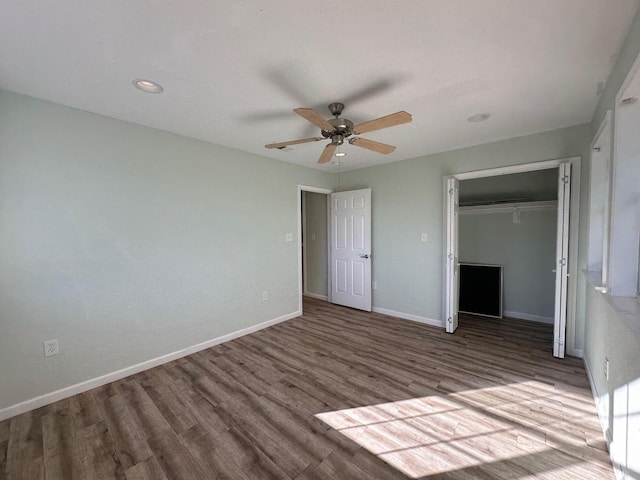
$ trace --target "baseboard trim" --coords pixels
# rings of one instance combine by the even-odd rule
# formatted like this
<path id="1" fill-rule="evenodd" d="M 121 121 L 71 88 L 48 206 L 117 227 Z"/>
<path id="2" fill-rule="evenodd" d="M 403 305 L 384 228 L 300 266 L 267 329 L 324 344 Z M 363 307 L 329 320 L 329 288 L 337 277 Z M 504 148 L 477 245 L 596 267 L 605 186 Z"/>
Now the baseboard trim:
<path id="1" fill-rule="evenodd" d="M 91 379 L 21 402 L 11 406 L 0 409 L 0 421 L 10 418 L 15 416 L 106 384 L 189 355 L 208 348 L 240 337 L 299 316 L 303 313 L 299 310 L 249 327 L 176 351 Z"/>
<path id="2" fill-rule="evenodd" d="M 504 311 L 502 316 L 509 317 L 524 320 L 536 322 L 540 323 L 553 324 L 555 320 L 551 317 L 548 317 L 530 314 L 520 312 L 510 311 Z"/>
<path id="3" fill-rule="evenodd" d="M 372 310 L 373 312 L 391 316 L 407 320 L 413 321 L 432 326 L 444 328 L 445 327 L 444 322 L 438 320 L 406 313 L 395 311 L 377 307 L 373 307 Z"/>
<path id="4" fill-rule="evenodd" d="M 604 412 L 602 403 L 598 394 L 593 377 L 592 371 L 586 358 L 583 361 L 587 375 L 592 394 L 596 407 L 598 414 L 599 419 L 604 438 L 608 445 L 611 443 L 611 439 L 609 437 L 608 421 L 606 417 L 606 413 Z"/>
<path id="5" fill-rule="evenodd" d="M 584 356 L 583 361 L 587 375 L 593 398 L 595 403 L 602 432 L 612 463 L 614 472 L 616 479 L 621 480 L 625 478 L 624 473 L 614 461 L 611 455 L 611 446 L 612 438 L 610 438 L 610 432 L 606 412 L 599 396 L 592 373 L 592 371 L 586 358 Z"/>
<path id="6" fill-rule="evenodd" d="M 306 292 L 302 295 L 304 296 L 320 300 L 328 301 L 328 296 L 309 292 Z"/>
<path id="7" fill-rule="evenodd" d="M 584 357 L 584 351 L 581 349 L 574 349 L 570 350 L 568 349 L 566 353 L 571 356 L 572 356 L 583 359 Z"/>

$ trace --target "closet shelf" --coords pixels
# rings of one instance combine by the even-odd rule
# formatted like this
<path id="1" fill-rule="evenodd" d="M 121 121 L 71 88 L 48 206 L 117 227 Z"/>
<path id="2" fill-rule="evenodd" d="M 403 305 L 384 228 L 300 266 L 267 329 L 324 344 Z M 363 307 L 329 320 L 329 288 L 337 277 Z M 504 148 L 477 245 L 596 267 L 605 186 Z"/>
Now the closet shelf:
<path id="1" fill-rule="evenodd" d="M 480 205 L 460 206 L 459 209 L 459 213 L 468 215 L 473 214 L 509 213 L 510 213 L 516 210 L 523 211 L 555 209 L 557 208 L 557 201 L 553 200 L 549 201 L 532 201 L 524 202 L 502 203 L 496 203 Z"/>

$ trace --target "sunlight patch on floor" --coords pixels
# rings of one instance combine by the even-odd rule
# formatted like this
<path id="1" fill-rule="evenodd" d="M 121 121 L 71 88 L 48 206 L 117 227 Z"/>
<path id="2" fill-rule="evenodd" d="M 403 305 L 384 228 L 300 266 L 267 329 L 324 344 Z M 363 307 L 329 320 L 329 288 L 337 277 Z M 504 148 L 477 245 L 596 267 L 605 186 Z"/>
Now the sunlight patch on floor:
<path id="1" fill-rule="evenodd" d="M 591 431 L 579 431 L 572 425 L 577 418 L 593 415 L 593 407 L 578 393 L 560 390 L 541 382 L 528 381 L 520 383 L 462 391 L 446 395 L 430 396 L 316 414 L 318 418 L 411 478 L 415 478 L 493 463 L 495 469 L 506 468 L 500 463 L 526 457 L 531 458 L 542 455 L 553 462 L 545 469 L 576 467 L 582 462 L 581 456 L 588 457 L 588 440 L 596 441 L 599 434 L 597 426 Z M 560 444 L 575 449 L 575 454 L 558 460 L 556 452 L 548 453 Z M 566 437 L 565 432 L 571 432 L 572 437 Z"/>

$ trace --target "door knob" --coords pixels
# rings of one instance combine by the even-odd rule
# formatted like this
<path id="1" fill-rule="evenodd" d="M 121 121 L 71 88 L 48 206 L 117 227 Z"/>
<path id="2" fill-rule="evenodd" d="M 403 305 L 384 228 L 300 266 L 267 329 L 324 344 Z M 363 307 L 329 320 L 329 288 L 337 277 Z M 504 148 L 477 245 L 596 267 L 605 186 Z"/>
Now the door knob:
<path id="1" fill-rule="evenodd" d="M 363 254 L 365 255 L 360 255 L 360 258 L 368 259 L 369 257 L 369 255 L 367 254 Z"/>

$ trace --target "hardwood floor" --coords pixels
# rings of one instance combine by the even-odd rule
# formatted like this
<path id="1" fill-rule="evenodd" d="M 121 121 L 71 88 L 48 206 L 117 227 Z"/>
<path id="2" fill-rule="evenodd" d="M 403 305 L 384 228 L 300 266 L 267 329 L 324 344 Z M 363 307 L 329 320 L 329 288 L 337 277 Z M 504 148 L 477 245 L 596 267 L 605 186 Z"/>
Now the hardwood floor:
<path id="1" fill-rule="evenodd" d="M 0 479 L 117 479 L 140 480 L 186 479 L 341 479 L 614 479 L 581 359 L 557 360 L 551 356 L 552 329 L 548 326 L 529 322 L 462 317 L 457 333 L 449 336 L 440 329 L 377 314 L 359 312 L 306 298 L 303 316 L 22 415 L 0 423 Z"/>

